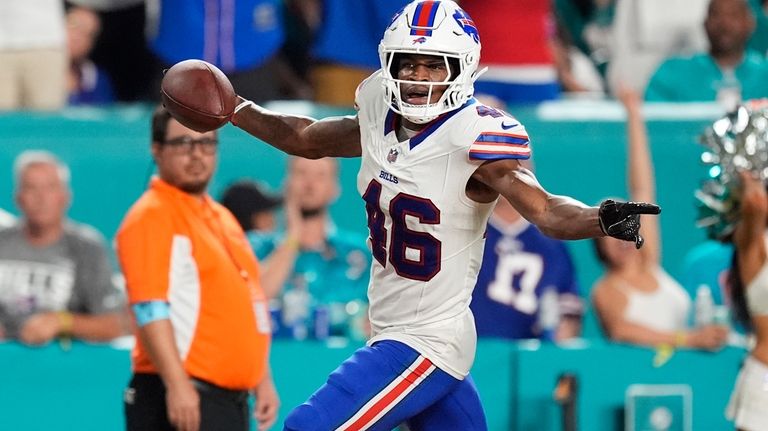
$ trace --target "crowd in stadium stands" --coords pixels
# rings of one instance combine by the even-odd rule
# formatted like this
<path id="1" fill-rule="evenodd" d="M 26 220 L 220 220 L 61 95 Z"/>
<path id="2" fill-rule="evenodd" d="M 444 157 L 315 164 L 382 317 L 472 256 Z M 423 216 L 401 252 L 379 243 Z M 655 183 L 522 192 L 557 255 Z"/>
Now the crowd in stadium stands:
<path id="1" fill-rule="evenodd" d="M 658 219 L 647 218 L 640 229 L 646 242 L 640 250 L 610 238 L 595 239 L 596 254 L 605 267 L 605 273 L 591 290 L 596 312 L 608 337 L 614 340 L 653 347 L 663 345 L 717 350 L 725 344 L 729 327 L 712 322 L 700 322 L 700 326 L 691 328 L 688 323 L 691 310 L 691 298 L 681 285 L 668 274 L 660 264 L 661 240 Z M 633 90 L 627 89 L 620 95 L 626 108 L 628 119 L 627 123 L 629 198 L 636 201 L 656 202 L 655 177 L 646 129 L 641 112 L 641 97 Z"/>
<path id="2" fill-rule="evenodd" d="M 184 58 L 203 58 L 225 70 L 239 93 L 256 101 L 295 98 L 351 107 L 357 83 L 380 66 L 377 51 L 381 30 L 407 1 L 343 0 L 241 0 L 233 10 L 223 2 L 204 3 L 173 0 L 41 0 L 37 2 L 9 0 L 0 4 L 0 109 L 53 109 L 66 105 L 101 104 L 154 99 L 163 69 Z M 620 86 L 642 94 L 650 101 L 719 101 L 730 106 L 740 99 L 768 96 L 767 80 L 768 21 L 765 1 L 722 0 L 672 1 L 659 8 L 654 2 L 633 0 L 528 0 L 502 5 L 490 0 L 461 0 L 462 5 L 484 31 L 482 65 L 490 68 L 475 84 L 477 94 L 502 107 L 582 94 L 603 97 L 620 93 Z M 234 212 L 268 270 L 261 275 L 277 321 L 285 323 L 276 333 L 298 332 L 298 338 L 327 334 L 350 334 L 338 324 L 343 315 L 364 313 L 369 254 L 361 241 L 335 229 L 326 209 L 335 197 L 336 165 L 293 159 L 289 166 L 284 199 L 263 194 L 255 185 L 239 184 L 222 200 Z M 498 289 L 498 276 L 490 276 L 516 251 L 526 253 L 514 213 L 507 218 L 501 204 L 489 230 L 498 233 L 498 243 L 487 245 L 499 261 L 486 262 L 474 306 L 481 307 L 483 296 L 489 305 L 514 313 L 528 309 L 525 335 L 504 335 L 514 338 L 544 335 L 539 308 L 545 289 L 536 288 L 531 299 L 524 293 L 510 296 Z M 712 285 L 715 302 L 726 303 L 723 293 L 731 247 L 708 242 L 690 253 L 683 281 L 689 293 L 701 284 Z M 554 285 L 560 296 L 559 322 L 580 321 L 581 309 L 576 284 L 570 271 Z M 308 168 L 329 176 L 328 183 L 304 180 L 305 186 L 296 186 Z M 308 194 L 324 195 L 317 208 L 306 208 Z M 273 213 L 284 202 L 285 223 L 275 223 Z M 513 272 L 509 276 L 512 284 L 531 280 Z M 319 187 L 323 192 L 301 192 L 300 187 Z M 614 327 L 603 319 L 608 335 L 615 334 Z M 11 223 L 11 217 L 2 216 L 2 223 Z M 270 228 L 257 226 L 264 219 Z M 345 288 L 330 288 L 340 282 Z M 578 335 L 578 330 L 562 332 Z"/>
<path id="3" fill-rule="evenodd" d="M 377 48 L 384 28 L 408 0 L 66 0 L 1 0 L 0 5 L 0 110 L 55 110 L 68 106 L 157 101 L 162 71 L 182 59 L 201 58 L 226 72 L 239 94 L 258 103 L 291 98 L 352 109 L 358 84 L 381 66 Z M 627 110 L 629 199 L 655 202 L 654 170 L 641 111 L 642 102 L 716 102 L 729 109 L 745 99 L 768 97 L 768 0 L 459 0 L 481 31 L 483 50 L 481 67 L 490 68 L 475 84 L 476 94 L 490 105 L 509 107 L 565 98 L 619 99 Z M 651 347 L 662 345 L 717 351 L 728 342 L 729 329 L 721 321 L 692 324 L 692 292 L 706 286 L 716 307 L 733 304 L 728 294 L 734 248 L 746 255 L 749 245 L 743 237 L 735 246 L 710 240 L 689 251 L 679 284 L 660 266 L 661 238 L 657 219 L 643 217 L 644 248 L 609 238 L 595 240 L 595 248 L 606 272 L 587 292 L 580 290 L 571 256 L 562 242 L 547 238 L 502 198 L 488 223 L 484 257 L 471 303 L 479 337 L 564 341 L 580 336 L 585 310 L 592 304 L 607 339 Z M 221 204 L 234 215 L 226 229 L 244 230 L 251 248 L 237 252 L 258 257 L 260 281 L 273 336 L 300 340 L 343 337 L 360 341 L 370 335 L 366 292 L 372 258 L 365 239 L 335 227 L 328 208 L 339 195 L 339 166 L 334 159 L 289 158 L 281 193 L 271 192 L 259 183 L 244 181 L 233 184 L 221 195 Z M 129 333 L 127 307 L 167 298 L 168 292 L 122 292 L 116 283 L 104 238 L 92 228 L 66 219 L 71 197 L 68 168 L 55 155 L 40 150 L 19 154 L 13 170 L 18 217 L 0 208 L 0 339 L 15 339 L 28 344 L 43 344 L 57 338 L 105 341 Z M 158 370 L 149 357 L 170 339 L 152 338 L 143 326 L 167 312 L 150 305 L 133 311 L 149 320 L 138 321 L 139 343 L 133 390 L 159 387 L 160 381 L 141 380 L 141 374 Z M 234 370 L 243 390 L 263 381 L 261 409 L 277 408 L 266 363 L 258 370 Z M 142 278 L 152 255 L 131 256 L 124 245 L 119 255 L 129 284 Z M 765 288 L 748 285 L 759 306 L 742 323 L 745 328 L 765 328 Z M 129 217 L 118 238 L 118 246 L 158 235 L 156 230 L 139 233 Z M 764 267 L 742 265 L 740 279 L 765 282 Z M 172 196 L 163 179 L 154 179 L 149 193 Z M 151 416 L 131 405 L 128 420 L 143 420 Z M 744 373 L 766 373 L 755 361 Z M 254 339 L 262 334 L 261 322 L 252 322 Z M 200 142 L 187 145 L 190 152 L 204 151 Z M 766 361 L 764 344 L 752 356 Z M 246 353 L 261 356 L 264 346 L 258 345 Z M 220 375 L 204 375 L 210 382 L 219 383 Z M 734 398 L 733 415 L 739 417 L 738 399 Z M 168 149 L 157 143 L 156 158 Z M 170 268 L 158 268 L 166 282 Z M 212 201 L 210 212 L 225 211 Z M 195 382 L 201 392 L 207 382 Z"/>
<path id="4" fill-rule="evenodd" d="M 376 51 L 381 30 L 407 1 L 343 0 L 238 0 L 236 9 L 221 1 L 205 3 L 174 0 L 6 0 L 0 7 L 0 100 L 0 109 L 54 109 L 66 105 L 156 100 L 162 70 L 182 59 L 201 58 L 225 70 L 240 94 L 257 102 L 278 99 L 307 99 L 331 105 L 352 106 L 356 84 L 381 65 Z M 765 58 L 768 47 L 768 21 L 763 0 L 677 0 L 673 1 L 649 0 L 527 0 L 508 3 L 502 0 L 461 0 L 462 5 L 484 31 L 482 64 L 490 69 L 476 81 L 476 93 L 492 95 L 507 104 L 539 102 L 569 96 L 605 97 L 616 94 L 620 83 L 646 95 L 648 101 L 720 101 L 731 106 L 736 99 L 768 96 L 759 84 L 768 71 Z"/>

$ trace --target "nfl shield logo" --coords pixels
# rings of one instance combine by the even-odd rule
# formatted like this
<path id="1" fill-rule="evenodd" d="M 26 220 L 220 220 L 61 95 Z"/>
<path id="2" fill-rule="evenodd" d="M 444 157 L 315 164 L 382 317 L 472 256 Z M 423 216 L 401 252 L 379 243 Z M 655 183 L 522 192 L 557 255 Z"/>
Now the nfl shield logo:
<path id="1" fill-rule="evenodd" d="M 387 156 L 387 161 L 390 163 L 394 163 L 397 159 L 399 153 L 397 149 L 395 148 L 394 148 L 390 150 Z"/>

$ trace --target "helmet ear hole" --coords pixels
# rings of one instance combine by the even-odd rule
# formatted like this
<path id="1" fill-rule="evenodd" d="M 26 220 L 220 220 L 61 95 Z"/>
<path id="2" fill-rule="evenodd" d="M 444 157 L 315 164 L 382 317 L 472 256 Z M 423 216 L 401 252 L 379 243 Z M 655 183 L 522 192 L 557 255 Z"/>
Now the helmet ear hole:
<path id="1" fill-rule="evenodd" d="M 453 57 L 449 57 L 447 58 L 449 67 L 451 72 L 450 80 L 453 81 L 457 78 L 461 71 L 460 62 L 458 58 Z"/>

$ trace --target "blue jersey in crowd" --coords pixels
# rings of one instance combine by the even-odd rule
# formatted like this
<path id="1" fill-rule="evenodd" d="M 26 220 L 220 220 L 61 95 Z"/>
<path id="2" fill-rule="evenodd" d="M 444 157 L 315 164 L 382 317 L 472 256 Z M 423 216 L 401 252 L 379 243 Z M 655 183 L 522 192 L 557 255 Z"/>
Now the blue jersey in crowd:
<path id="1" fill-rule="evenodd" d="M 323 5 L 323 15 L 322 26 L 316 36 L 313 52 L 313 56 L 316 60 L 363 68 L 378 69 L 380 65 L 378 53 L 378 46 L 384 31 L 390 24 L 393 16 L 409 2 L 408 0 L 324 0 Z"/>
<path id="2" fill-rule="evenodd" d="M 235 0 L 227 1 L 219 0 L 201 1 L 179 0 L 161 0 L 158 21 L 155 28 L 150 31 L 149 43 L 153 51 L 164 63 L 171 64 L 191 58 L 202 59 L 216 65 L 226 72 L 243 71 L 258 67 L 275 54 L 282 45 L 285 37 L 282 19 L 282 2 L 278 0 Z"/>
<path id="3" fill-rule="evenodd" d="M 479 337 L 497 337 L 514 339 L 541 338 L 541 329 L 538 324 L 541 297 L 546 289 L 555 289 L 558 296 L 559 311 L 561 315 L 581 315 L 583 307 L 572 261 L 564 243 L 545 236 L 533 225 L 524 220 L 507 226 L 492 217 L 488 224 L 486 241 L 482 264 L 474 291 L 471 305 Z"/>

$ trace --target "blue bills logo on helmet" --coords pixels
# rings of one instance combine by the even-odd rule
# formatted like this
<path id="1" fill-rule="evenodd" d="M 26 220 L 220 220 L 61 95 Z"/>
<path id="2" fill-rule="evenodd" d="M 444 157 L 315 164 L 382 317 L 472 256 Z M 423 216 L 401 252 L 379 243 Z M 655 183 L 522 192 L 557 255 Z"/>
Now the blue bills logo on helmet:
<path id="1" fill-rule="evenodd" d="M 473 20 L 461 9 L 458 7 L 453 15 L 453 17 L 466 34 L 470 36 L 475 42 L 480 43 L 479 34 L 478 30 Z"/>

